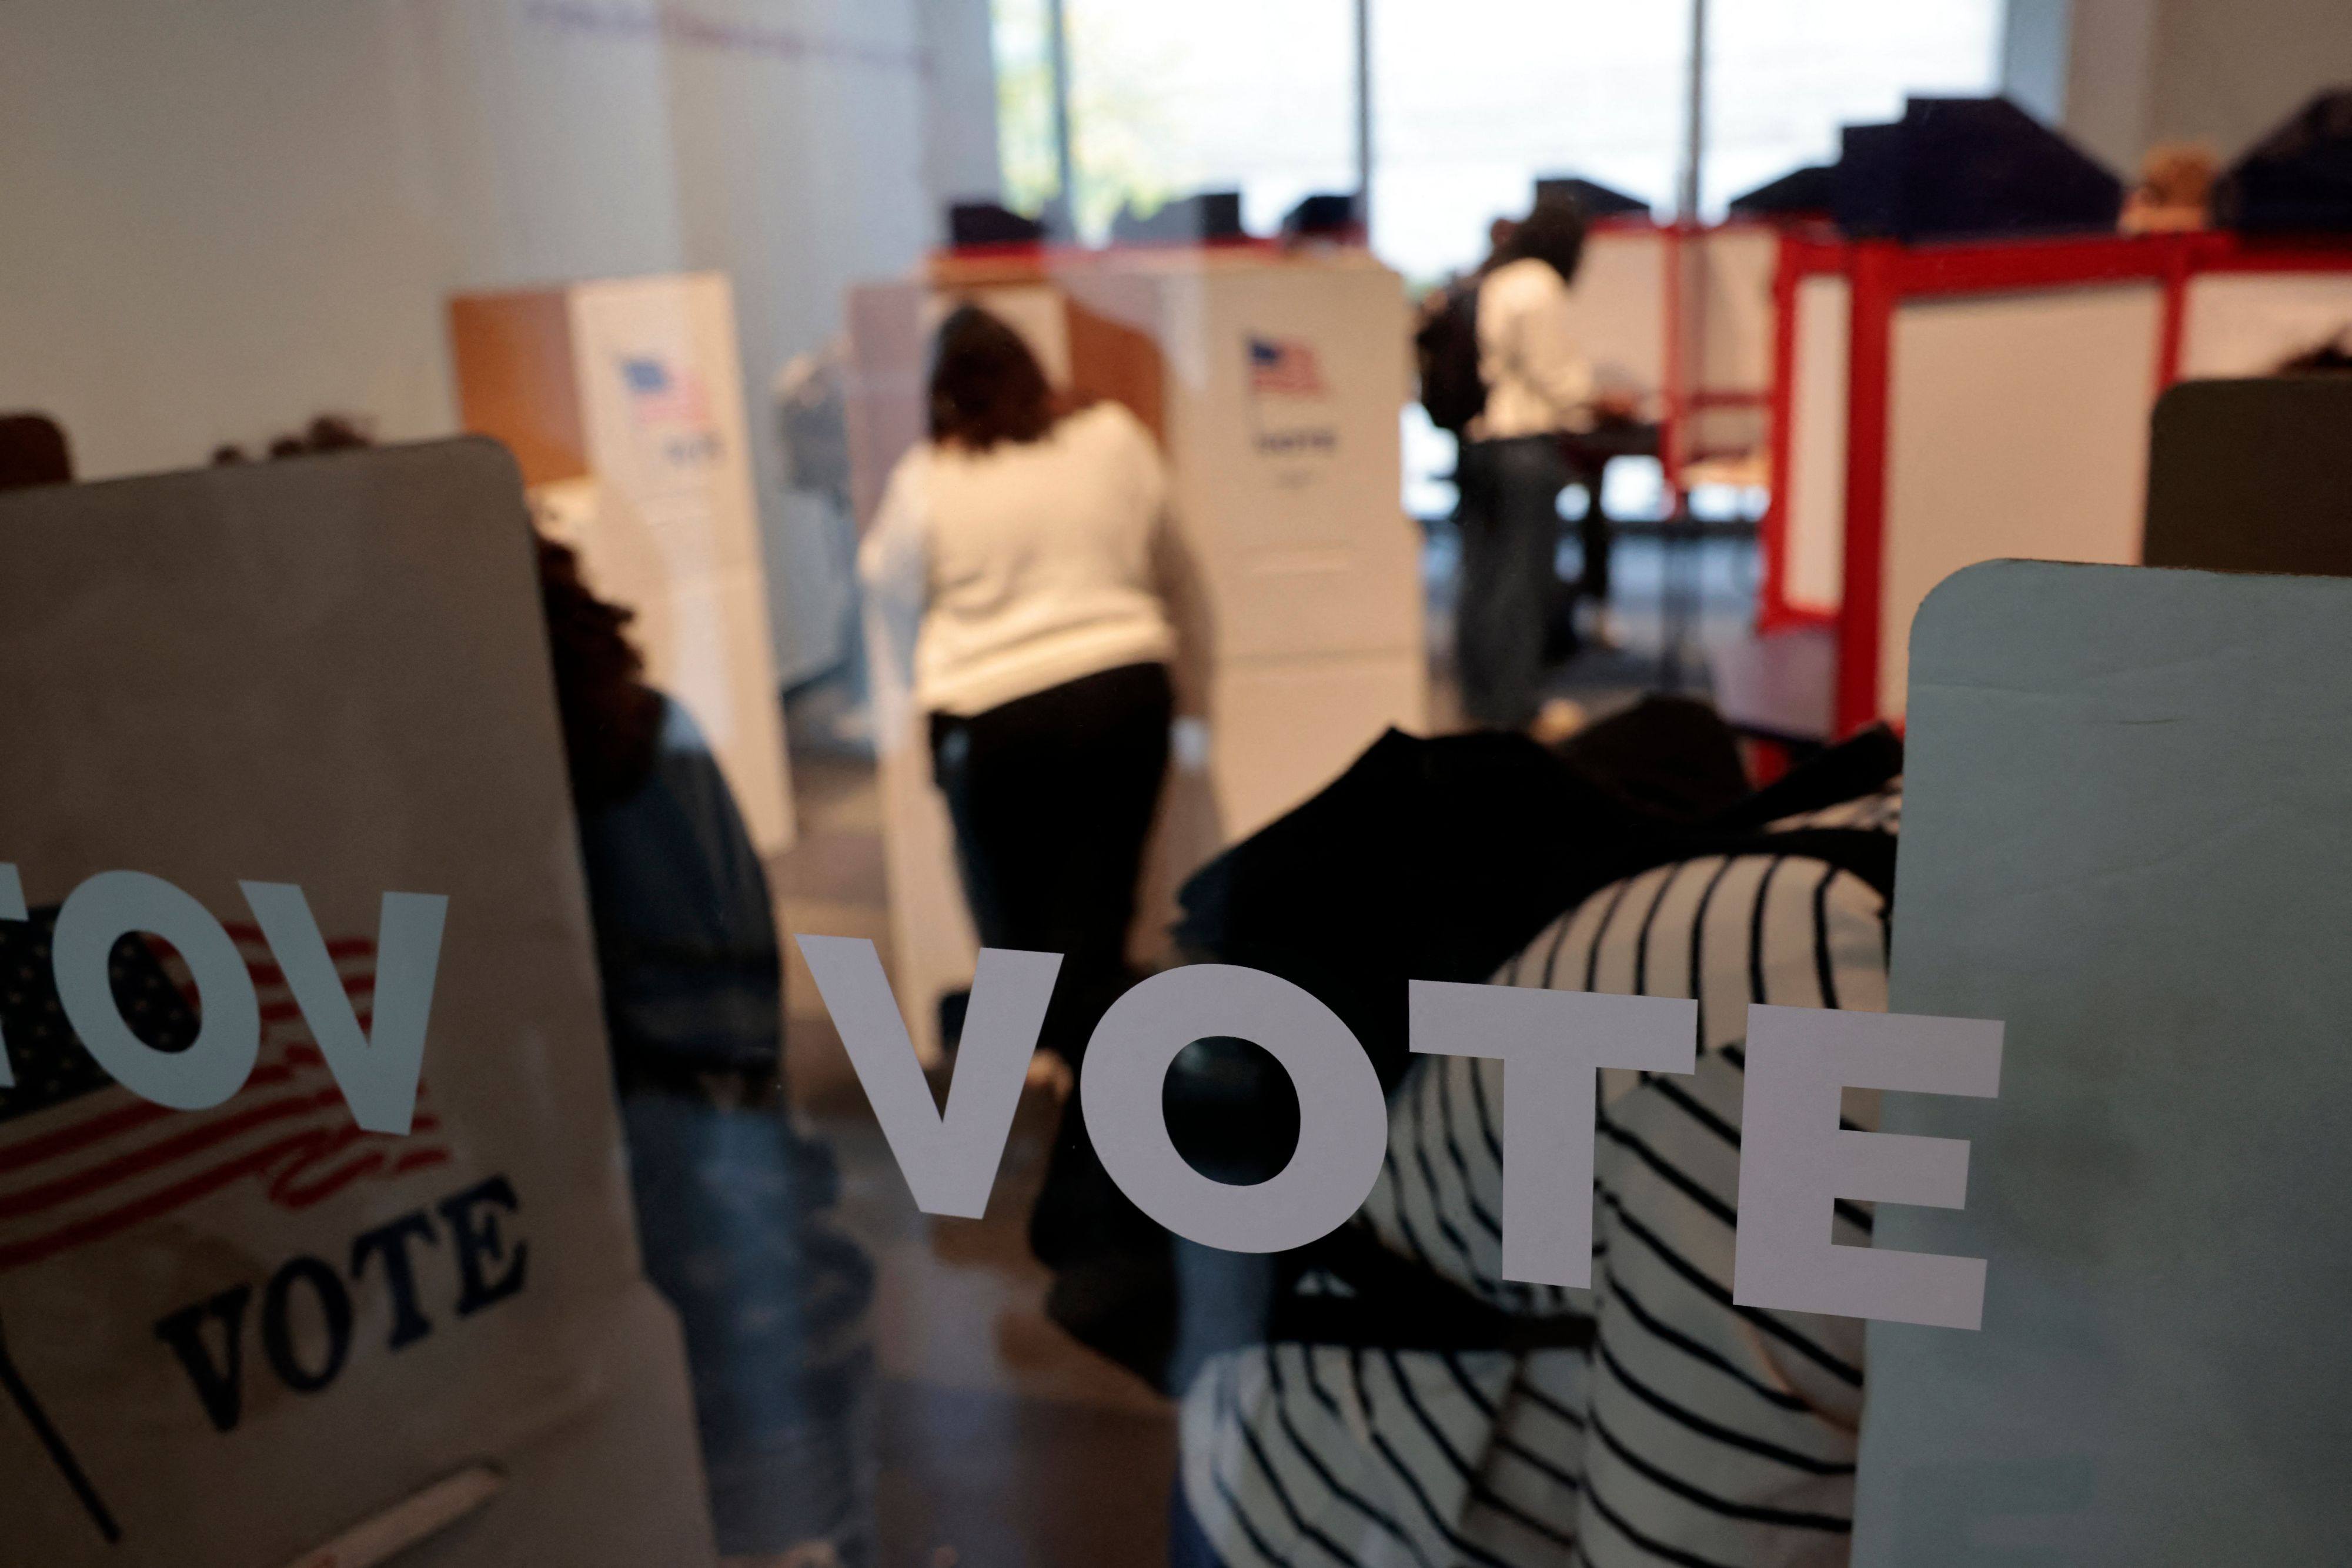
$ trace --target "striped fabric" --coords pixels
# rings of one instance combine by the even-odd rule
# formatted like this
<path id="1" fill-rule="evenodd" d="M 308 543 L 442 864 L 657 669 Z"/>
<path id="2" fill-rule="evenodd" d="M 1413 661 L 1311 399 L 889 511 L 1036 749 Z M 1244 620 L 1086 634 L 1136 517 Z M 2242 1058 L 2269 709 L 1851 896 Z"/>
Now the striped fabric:
<path id="1" fill-rule="evenodd" d="M 1592 1349 L 1445 1354 L 1286 1343 L 1251 1348 L 1211 1360 L 1187 1392 L 1181 1414 L 1181 1500 L 1226 1568 L 1340 1565 L 1507 1568 L 1673 1563 L 1715 1568 L 1843 1563 L 1847 1555 L 1862 1382 L 1862 1322 L 1730 1303 L 1745 1015 L 1748 1003 L 1885 1009 L 1886 915 L 1879 894 L 1850 873 L 1809 858 L 1754 853 L 1669 863 L 1601 890 L 1549 927 L 1496 977 L 1503 984 L 1697 998 L 1702 1051 L 1694 1075 L 1605 1074 L 1596 1147 L 1595 1288 L 1572 1291 L 1500 1280 L 1502 1065 L 1490 1061 L 1436 1057 L 1417 1063 L 1392 1103 L 1388 1164 L 1358 1220 L 1391 1249 L 1516 1314 L 1591 1316 Z M 1896 831 L 1900 795 L 1892 790 L 1774 825 Z M 1867 1244 L 1867 1209 L 1841 1203 L 1835 1239 Z M 1854 1125 L 1874 1124 L 1875 1105 L 1853 1103 Z"/>

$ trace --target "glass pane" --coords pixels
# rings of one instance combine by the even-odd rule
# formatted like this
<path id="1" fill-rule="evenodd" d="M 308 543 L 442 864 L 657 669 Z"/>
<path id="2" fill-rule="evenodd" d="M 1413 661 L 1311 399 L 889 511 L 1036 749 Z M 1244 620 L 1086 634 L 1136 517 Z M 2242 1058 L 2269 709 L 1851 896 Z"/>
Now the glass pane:
<path id="1" fill-rule="evenodd" d="M 1698 52 L 1686 0 L 7 0 L 0 5 L 0 1568 L 1903 1568 L 2352 1563 L 2347 1102 L 2352 884 L 2352 182 L 2345 29 L 2308 3 L 1717 0 Z M 1692 78 L 1704 74 L 1701 210 L 1675 211 Z"/>
<path id="2" fill-rule="evenodd" d="M 1393 0 L 1373 10 L 1374 99 L 1379 119 L 1374 200 L 1375 248 L 1412 279 L 1430 279 L 1483 260 L 1491 219 L 1526 211 L 1536 176 L 1579 174 L 1624 192 L 1662 213 L 1671 208 L 1680 146 L 1682 87 L 1687 55 L 1687 15 L 1676 5 L 1612 5 L 1594 0 Z"/>
<path id="3" fill-rule="evenodd" d="M 1092 240 L 1104 236 L 1122 202 L 1145 214 L 1171 197 L 1224 188 L 1241 192 L 1244 225 L 1254 233 L 1271 233 L 1292 204 L 1307 193 L 1350 190 L 1354 180 L 1352 7 L 1344 0 L 1220 0 L 1173 7 L 1125 4 L 1118 0 L 1072 0 L 1068 6 L 1081 232 Z"/>
<path id="4" fill-rule="evenodd" d="M 1841 125 L 1897 120 L 1906 95 L 1974 97 L 1997 90 L 2002 7 L 1996 0 L 1925 0 L 1919 4 L 1884 6 L 1861 0 L 1759 0 L 1709 7 L 1707 154 L 1702 194 L 1703 210 L 1715 214 L 1734 196 L 1802 164 L 1835 162 Z"/>

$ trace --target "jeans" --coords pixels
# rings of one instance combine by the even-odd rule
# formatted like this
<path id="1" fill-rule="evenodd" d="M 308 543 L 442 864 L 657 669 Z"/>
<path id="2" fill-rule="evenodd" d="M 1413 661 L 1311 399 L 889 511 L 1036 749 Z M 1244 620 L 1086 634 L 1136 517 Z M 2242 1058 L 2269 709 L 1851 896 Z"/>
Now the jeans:
<path id="1" fill-rule="evenodd" d="M 646 1273 L 679 1314 L 718 1541 L 721 1554 L 764 1554 L 824 1543 L 845 1568 L 866 1568 L 874 1562 L 874 1490 L 877 1461 L 873 1356 L 866 1314 L 873 1287 L 873 1264 L 823 1213 L 835 1197 L 830 1153 L 795 1135 L 780 1105 L 726 1105 L 692 1092 L 639 1088 L 621 1098 Z"/>
<path id="2" fill-rule="evenodd" d="M 1455 611 L 1458 676 L 1465 716 L 1485 727 L 1523 729 L 1535 716 L 1543 667 L 1544 644 L 1555 580 L 1559 522 L 1558 498 L 1566 483 L 1566 467 L 1554 437 L 1547 434 L 1472 443 L 1463 449 L 1460 509 L 1461 566 Z"/>

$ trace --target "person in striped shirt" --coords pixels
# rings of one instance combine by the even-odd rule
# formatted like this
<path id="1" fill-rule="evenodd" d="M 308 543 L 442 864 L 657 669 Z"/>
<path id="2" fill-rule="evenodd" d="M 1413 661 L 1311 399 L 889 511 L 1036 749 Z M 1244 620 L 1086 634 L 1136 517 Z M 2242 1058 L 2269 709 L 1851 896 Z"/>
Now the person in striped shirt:
<path id="1" fill-rule="evenodd" d="M 1780 823 L 1735 851 L 1675 861 L 1603 887 L 1556 920 L 1495 977 L 1508 985 L 1696 998 L 1702 1051 L 1694 1075 L 1605 1074 L 1597 1134 L 1593 1287 L 1583 1291 L 1507 1281 L 1500 1275 L 1502 1063 L 1438 1056 L 1418 1061 L 1392 1102 L 1388 1164 L 1352 1228 L 1381 1249 L 1527 1325 L 1524 1343 L 1433 1344 L 1398 1314 L 1401 1344 L 1322 1343 L 1287 1334 L 1209 1360 L 1184 1394 L 1173 1553 L 1178 1568 L 1607 1568 L 1662 1563 L 1718 1568 L 1843 1563 L 1847 1559 L 1864 1376 L 1860 1321 L 1739 1307 L 1730 1301 L 1746 1010 L 1748 1003 L 1885 1009 L 1888 890 L 1823 852 L 1822 829 L 1893 835 L 1900 816 L 1898 787 Z M 1836 1239 L 1866 1245 L 1872 1219 L 1864 1206 L 1838 1205 Z M 1347 1291 L 1341 1280 L 1308 1273 L 1297 1289 Z M 1853 1103 L 1855 1125 L 1874 1124 L 1874 1105 Z"/>

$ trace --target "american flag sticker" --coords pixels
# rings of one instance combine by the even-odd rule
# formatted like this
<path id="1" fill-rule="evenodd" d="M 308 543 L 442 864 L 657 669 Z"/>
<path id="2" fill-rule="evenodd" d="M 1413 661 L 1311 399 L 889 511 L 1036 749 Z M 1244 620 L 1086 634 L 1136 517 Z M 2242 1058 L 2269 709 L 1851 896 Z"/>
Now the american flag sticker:
<path id="1" fill-rule="evenodd" d="M 262 1029 L 258 1061 L 242 1091 L 217 1106 L 184 1113 L 148 1101 L 116 1084 L 83 1048 L 64 1016 L 50 970 L 54 906 L 23 922 L 0 922 L 0 1020 L 16 1082 L 0 1092 L 0 1277 L 98 1242 L 225 1191 L 257 1188 L 274 1207 L 291 1212 L 310 1208 L 358 1183 L 384 1181 L 449 1163 L 451 1156 L 422 1083 L 411 1136 L 367 1133 L 358 1126 L 257 925 L 227 925 L 257 989 Z M 199 1025 L 193 977 L 170 947 L 131 935 L 118 943 L 109 962 L 115 1003 L 134 1031 L 158 1050 L 185 1049 Z M 344 937 L 326 944 L 362 1029 L 371 1028 L 376 947 L 372 938 Z"/>
<path id="2" fill-rule="evenodd" d="M 621 381 L 627 391 L 632 416 L 640 426 L 665 425 L 702 425 L 710 422 L 711 407 L 699 377 L 690 371 L 675 369 L 664 358 L 655 355 L 633 355 L 620 360 Z"/>
<path id="3" fill-rule="evenodd" d="M 1313 346 L 1302 340 L 1251 335 L 1246 339 L 1250 388 L 1253 393 L 1283 396 L 1322 396 L 1327 390 Z"/>

